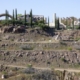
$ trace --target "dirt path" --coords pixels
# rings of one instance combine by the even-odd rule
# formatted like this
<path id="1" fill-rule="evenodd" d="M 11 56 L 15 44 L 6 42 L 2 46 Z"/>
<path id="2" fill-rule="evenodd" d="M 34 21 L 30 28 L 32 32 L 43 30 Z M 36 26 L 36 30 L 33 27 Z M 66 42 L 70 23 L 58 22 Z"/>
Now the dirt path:
<path id="1" fill-rule="evenodd" d="M 22 68 L 26 69 L 24 68 L 28 68 L 29 67 L 22 66 L 10 65 L 5 65 L 3 66 L 12 67 Z M 32 67 L 36 69 L 46 70 L 50 70 L 52 69 L 45 67 L 47 68 L 43 67 Z"/>
<path id="2" fill-rule="evenodd" d="M 69 72 L 75 72 L 79 73 L 80 71 L 80 69 L 76 69 L 64 68 L 54 68 L 54 70 L 64 71 L 65 70 Z M 32 67 L 36 69 L 47 70 L 51 70 L 51 68 L 45 67 Z M 22 66 L 10 65 L 3 65 L 6 66 L 11 67 L 24 68 L 24 69 L 29 67 Z"/>
<path id="3" fill-rule="evenodd" d="M 69 72 L 75 72 L 79 73 L 80 71 L 80 69 L 65 69 L 61 68 L 63 69 L 59 68 L 55 68 L 55 70 L 64 71 L 65 70 Z"/>

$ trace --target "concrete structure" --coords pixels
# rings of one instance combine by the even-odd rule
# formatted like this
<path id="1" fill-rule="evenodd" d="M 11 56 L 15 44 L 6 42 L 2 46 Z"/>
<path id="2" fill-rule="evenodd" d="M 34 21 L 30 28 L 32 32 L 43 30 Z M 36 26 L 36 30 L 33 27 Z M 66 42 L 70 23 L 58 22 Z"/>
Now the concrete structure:
<path id="1" fill-rule="evenodd" d="M 51 27 L 55 27 L 55 23 L 56 13 L 55 15 L 54 13 L 52 22 L 49 23 L 50 28 Z M 66 28 L 66 24 L 65 26 L 61 21 L 61 18 L 59 18 L 60 27 L 62 28 Z M 46 25 L 48 25 L 47 23 Z"/>
<path id="2" fill-rule="evenodd" d="M 0 13 L 0 17 L 6 16 L 6 15 L 5 13 L 1 14 Z M 7 14 L 8 18 L 9 16 L 12 20 L 13 17 L 9 14 Z"/>
<path id="3" fill-rule="evenodd" d="M 76 20 L 75 22 L 74 20 L 74 25 L 76 26 L 80 25 L 80 20 Z"/>
<path id="4" fill-rule="evenodd" d="M 44 16 L 42 15 L 32 15 L 33 19 L 33 22 L 35 22 L 39 20 L 43 20 L 43 17 L 45 22 L 46 24 L 46 21 L 47 23 L 46 18 L 44 18 Z M 28 14 L 26 14 L 26 21 L 29 22 L 30 20 L 30 15 Z M 23 15 L 17 18 L 20 20 L 23 20 L 25 16 Z"/>

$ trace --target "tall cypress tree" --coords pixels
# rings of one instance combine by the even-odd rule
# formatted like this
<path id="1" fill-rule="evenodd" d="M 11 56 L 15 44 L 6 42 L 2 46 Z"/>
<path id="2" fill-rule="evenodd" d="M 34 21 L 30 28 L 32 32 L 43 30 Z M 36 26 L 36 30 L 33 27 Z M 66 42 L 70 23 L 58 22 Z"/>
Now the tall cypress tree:
<path id="1" fill-rule="evenodd" d="M 79 25 L 78 29 L 80 29 L 80 24 Z M 80 18 L 79 17 L 79 22 L 80 22 Z"/>
<path id="2" fill-rule="evenodd" d="M 14 14 L 14 9 L 13 12 L 13 17 L 12 22 L 13 20 L 13 27 L 15 25 L 15 21 Z"/>
<path id="3" fill-rule="evenodd" d="M 57 20 L 57 30 L 61 29 L 60 28 L 59 17 Z"/>
<path id="4" fill-rule="evenodd" d="M 7 11 L 6 9 L 5 14 L 6 14 L 5 19 L 7 22 Z"/>
<path id="5" fill-rule="evenodd" d="M 25 10 L 25 15 L 24 19 L 25 25 L 26 27 L 26 12 Z"/>
<path id="6" fill-rule="evenodd" d="M 74 16 L 73 18 L 73 30 L 74 28 Z"/>
<path id="7" fill-rule="evenodd" d="M 5 11 L 6 15 L 5 17 L 6 23 L 8 26 L 8 18 L 9 20 L 8 15 L 8 11 L 7 10 Z"/>
<path id="8" fill-rule="evenodd" d="M 54 21 L 55 25 L 55 30 L 56 28 L 56 14 L 55 12 L 54 17 L 55 23 Z"/>
<path id="9" fill-rule="evenodd" d="M 7 10 L 7 25 L 9 25 L 9 16 L 8 18 L 9 12 Z"/>
<path id="10" fill-rule="evenodd" d="M 68 22 L 66 18 L 66 28 L 68 28 Z"/>
<path id="11" fill-rule="evenodd" d="M 30 12 L 30 17 L 31 19 L 30 20 L 30 24 L 32 28 L 32 8 Z"/>
<path id="12" fill-rule="evenodd" d="M 17 9 L 15 9 L 15 18 L 17 21 Z"/>
<path id="13" fill-rule="evenodd" d="M 49 16 L 48 18 L 48 28 L 49 26 Z"/>
<path id="14" fill-rule="evenodd" d="M 44 23 L 44 15 L 43 17 L 43 25 Z"/>

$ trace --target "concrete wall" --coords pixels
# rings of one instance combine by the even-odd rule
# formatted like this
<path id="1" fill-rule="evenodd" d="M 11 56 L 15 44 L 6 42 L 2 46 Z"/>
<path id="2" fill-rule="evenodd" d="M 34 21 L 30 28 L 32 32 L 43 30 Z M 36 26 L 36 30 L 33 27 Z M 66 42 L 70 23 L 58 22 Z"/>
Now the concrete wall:
<path id="1" fill-rule="evenodd" d="M 55 18 L 56 14 L 53 14 L 53 21 L 49 23 L 50 28 L 51 27 L 55 27 L 55 20 L 56 16 Z M 61 18 L 59 18 L 60 27 L 62 28 L 62 27 L 66 28 L 66 25 L 65 25 L 61 22 Z M 46 25 L 48 25 L 47 23 Z"/>

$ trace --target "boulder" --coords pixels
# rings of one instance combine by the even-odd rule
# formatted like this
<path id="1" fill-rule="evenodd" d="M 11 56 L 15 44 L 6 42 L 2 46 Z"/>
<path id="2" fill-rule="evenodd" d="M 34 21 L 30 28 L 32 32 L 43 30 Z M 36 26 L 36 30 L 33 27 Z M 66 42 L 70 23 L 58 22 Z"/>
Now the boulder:
<path id="1" fill-rule="evenodd" d="M 13 32 L 14 27 L 12 26 L 8 27 L 6 27 L 3 29 L 4 33 L 9 32 Z"/>
<path id="2" fill-rule="evenodd" d="M 21 27 L 17 28 L 14 28 L 13 32 L 16 33 L 24 33 L 26 31 L 25 28 Z"/>

